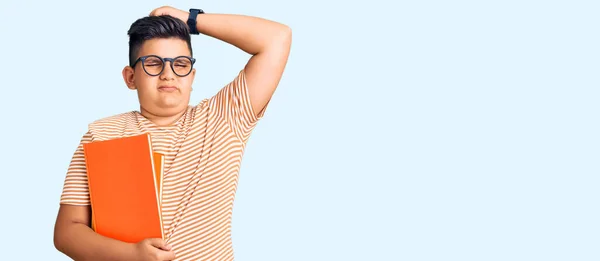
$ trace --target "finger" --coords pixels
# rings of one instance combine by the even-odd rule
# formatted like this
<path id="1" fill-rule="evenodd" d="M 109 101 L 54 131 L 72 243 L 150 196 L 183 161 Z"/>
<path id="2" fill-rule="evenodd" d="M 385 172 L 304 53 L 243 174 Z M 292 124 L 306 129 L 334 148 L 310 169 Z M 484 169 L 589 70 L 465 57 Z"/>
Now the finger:
<path id="1" fill-rule="evenodd" d="M 149 240 L 151 245 L 157 248 L 168 250 L 170 250 L 171 247 L 168 245 L 166 243 L 163 239 L 159 238 L 152 238 L 150 239 Z"/>
<path id="2" fill-rule="evenodd" d="M 159 255 L 158 255 L 160 260 L 165 260 L 165 261 L 169 260 L 173 260 L 176 259 L 176 256 L 174 252 L 172 251 L 160 251 Z"/>
<path id="3" fill-rule="evenodd" d="M 162 247 L 160 248 L 166 251 L 169 251 L 173 248 L 171 246 L 165 243 L 166 244 Z"/>

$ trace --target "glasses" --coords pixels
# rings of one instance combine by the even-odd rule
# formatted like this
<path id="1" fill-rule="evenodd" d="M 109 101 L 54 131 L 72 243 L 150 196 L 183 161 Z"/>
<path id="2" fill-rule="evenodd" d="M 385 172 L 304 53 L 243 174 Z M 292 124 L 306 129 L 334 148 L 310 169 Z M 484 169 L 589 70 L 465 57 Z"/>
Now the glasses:
<path id="1" fill-rule="evenodd" d="M 167 61 L 171 61 L 170 66 L 173 71 L 177 76 L 184 77 L 191 73 L 194 64 L 197 59 L 187 56 L 180 56 L 173 58 L 163 58 L 159 56 L 155 55 L 149 55 L 140 57 L 133 63 L 132 68 L 135 68 L 136 64 L 140 61 L 142 62 L 142 66 L 144 70 L 148 75 L 152 76 L 156 76 L 160 75 L 163 71 L 165 66 L 164 66 Z"/>

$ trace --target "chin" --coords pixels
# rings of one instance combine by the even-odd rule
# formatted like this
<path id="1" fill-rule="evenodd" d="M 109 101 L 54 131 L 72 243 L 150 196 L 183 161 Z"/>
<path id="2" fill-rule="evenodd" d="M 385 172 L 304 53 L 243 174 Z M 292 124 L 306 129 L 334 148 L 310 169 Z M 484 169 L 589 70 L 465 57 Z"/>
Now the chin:
<path id="1" fill-rule="evenodd" d="M 163 103 L 158 106 L 159 108 L 167 110 L 173 110 L 182 109 L 180 108 L 185 107 L 180 103 Z"/>
<path id="2" fill-rule="evenodd" d="M 168 98 L 166 99 L 161 99 L 158 103 L 158 104 L 160 107 L 169 108 L 178 107 L 182 105 L 180 104 L 184 102 L 180 99 Z"/>

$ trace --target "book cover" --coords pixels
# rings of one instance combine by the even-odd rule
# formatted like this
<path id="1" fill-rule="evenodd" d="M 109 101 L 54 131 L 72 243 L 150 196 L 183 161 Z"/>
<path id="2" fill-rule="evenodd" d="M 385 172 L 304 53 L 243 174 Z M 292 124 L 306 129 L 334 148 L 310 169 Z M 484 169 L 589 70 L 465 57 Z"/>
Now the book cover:
<path id="1" fill-rule="evenodd" d="M 126 242 L 135 243 L 147 238 L 164 238 L 160 207 L 158 170 L 155 170 L 156 164 L 149 133 L 139 135 L 83 144 L 86 163 L 92 211 L 93 229 L 98 233 L 105 236 Z M 162 159 L 159 163 L 162 170 Z"/>

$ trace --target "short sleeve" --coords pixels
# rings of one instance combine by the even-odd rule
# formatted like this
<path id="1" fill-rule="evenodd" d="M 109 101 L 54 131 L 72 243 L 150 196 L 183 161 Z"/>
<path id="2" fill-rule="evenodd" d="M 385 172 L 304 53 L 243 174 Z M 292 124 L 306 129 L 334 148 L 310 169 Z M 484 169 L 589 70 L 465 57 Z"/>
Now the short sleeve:
<path id="1" fill-rule="evenodd" d="M 235 133 L 237 137 L 246 142 L 250 134 L 260 119 L 262 119 L 270 101 L 267 103 L 257 115 L 252 108 L 249 93 L 248 87 L 246 83 L 246 76 L 245 71 L 243 68 L 234 79 L 220 90 L 215 96 L 211 97 L 209 104 L 212 106 L 216 107 L 217 113 L 225 119 Z"/>
<path id="2" fill-rule="evenodd" d="M 92 141 L 92 134 L 88 131 L 83 136 L 72 158 L 66 174 L 62 194 L 60 200 L 60 204 L 75 205 L 82 205 L 80 206 L 90 205 L 88 181 L 83 146 L 84 143 L 88 143 Z"/>

